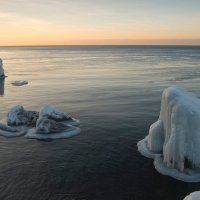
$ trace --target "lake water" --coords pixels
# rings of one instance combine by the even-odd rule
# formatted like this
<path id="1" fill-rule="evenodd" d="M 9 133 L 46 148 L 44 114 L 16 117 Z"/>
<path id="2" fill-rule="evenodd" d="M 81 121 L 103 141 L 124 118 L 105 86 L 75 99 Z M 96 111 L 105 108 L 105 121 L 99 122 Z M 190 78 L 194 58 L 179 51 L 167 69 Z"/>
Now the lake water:
<path id="1" fill-rule="evenodd" d="M 200 183 L 184 183 L 158 173 L 154 168 L 152 160 L 141 156 L 137 149 L 137 142 L 148 134 L 149 126 L 158 118 L 162 91 L 166 87 L 176 85 L 184 87 L 200 96 L 200 47 L 168 46 L 43 46 L 36 47 L 0 47 L 0 56 L 4 61 L 4 67 L 7 77 L 4 83 L 0 82 L 0 118 L 4 118 L 9 108 L 14 105 L 21 104 L 27 109 L 38 110 L 45 104 L 50 104 L 63 111 L 67 111 L 74 117 L 81 121 L 81 134 L 68 139 L 49 141 L 42 141 L 22 138 L 8 138 L 0 137 L 0 200 L 7 200 L 146 200 L 181 200 L 189 193 L 200 189 Z M 20 87 L 11 86 L 11 80 L 27 80 L 30 84 Z"/>

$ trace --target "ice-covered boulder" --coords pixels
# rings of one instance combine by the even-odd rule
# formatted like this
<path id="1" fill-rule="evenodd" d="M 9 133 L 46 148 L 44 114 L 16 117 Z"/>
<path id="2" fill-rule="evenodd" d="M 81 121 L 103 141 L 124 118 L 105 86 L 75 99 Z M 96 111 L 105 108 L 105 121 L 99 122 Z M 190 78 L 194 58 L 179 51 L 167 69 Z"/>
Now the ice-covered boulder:
<path id="1" fill-rule="evenodd" d="M 35 125 L 36 123 L 36 121 L 39 115 L 39 112 L 35 111 L 26 111 L 23 106 L 19 105 L 12 107 L 9 111 L 7 115 L 7 124 L 11 126 L 28 125 Z"/>
<path id="2" fill-rule="evenodd" d="M 61 122 L 58 122 L 52 119 L 50 119 L 47 117 L 39 117 L 37 120 L 36 127 L 29 130 L 25 136 L 26 138 L 37 139 L 58 139 L 71 137 L 80 133 L 80 129 L 71 125 L 68 125 Z"/>
<path id="3" fill-rule="evenodd" d="M 162 95 L 161 108 L 160 115 L 158 121 L 151 125 L 148 136 L 139 142 L 138 143 L 138 149 L 142 155 L 154 159 L 154 163 L 155 167 L 161 174 L 168 175 L 180 180 L 188 182 L 200 182 L 200 100 L 193 94 L 181 88 L 175 87 L 171 87 L 164 90 Z"/>
<path id="4" fill-rule="evenodd" d="M 42 133 L 46 133 L 46 134 L 54 132 L 54 133 L 63 131 L 63 130 L 67 129 L 68 126 L 61 123 L 54 121 L 56 120 L 49 119 L 46 117 L 41 117 L 43 118 L 38 118 L 36 124 L 36 131 Z"/>
<path id="5" fill-rule="evenodd" d="M 200 191 L 195 191 L 197 192 L 193 192 L 184 198 L 184 200 L 200 200 Z"/>
<path id="6" fill-rule="evenodd" d="M 52 106 L 46 105 L 42 107 L 39 113 L 39 117 L 42 118 L 44 117 L 55 120 L 56 121 L 60 121 L 64 122 L 65 120 L 66 124 L 75 125 L 79 125 L 80 123 L 79 121 L 69 116 L 67 113 L 59 111 Z"/>
<path id="7" fill-rule="evenodd" d="M 0 76 L 1 80 L 2 78 L 6 78 L 5 77 L 3 66 L 3 62 L 1 58 L 0 59 Z"/>
<path id="8" fill-rule="evenodd" d="M 63 120 L 70 119 L 70 117 L 64 112 L 59 111 L 54 108 L 53 106 L 46 105 L 42 107 L 39 113 L 39 116 L 42 117 L 46 117 L 51 118 L 57 120 Z"/>

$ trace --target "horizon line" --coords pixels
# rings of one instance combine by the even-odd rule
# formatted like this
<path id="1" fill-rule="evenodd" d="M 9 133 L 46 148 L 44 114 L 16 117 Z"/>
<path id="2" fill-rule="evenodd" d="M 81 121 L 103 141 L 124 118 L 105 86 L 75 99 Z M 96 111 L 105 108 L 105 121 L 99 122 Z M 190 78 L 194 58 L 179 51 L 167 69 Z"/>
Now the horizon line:
<path id="1" fill-rule="evenodd" d="M 47 46 L 198 46 L 196 47 L 200 46 L 200 44 L 43 44 L 35 45 L 31 44 L 29 45 L 0 45 L 0 47 L 30 47 Z"/>

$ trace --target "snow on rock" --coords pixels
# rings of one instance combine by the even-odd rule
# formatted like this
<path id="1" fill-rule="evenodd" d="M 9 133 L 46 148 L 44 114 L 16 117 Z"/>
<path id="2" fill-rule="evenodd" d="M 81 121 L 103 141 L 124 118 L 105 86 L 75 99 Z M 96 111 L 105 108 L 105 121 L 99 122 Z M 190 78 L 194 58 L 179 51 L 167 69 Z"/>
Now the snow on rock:
<path id="1" fill-rule="evenodd" d="M 28 84 L 28 82 L 23 80 L 15 80 L 17 81 L 12 81 L 11 84 L 15 86 L 22 86 Z"/>
<path id="2" fill-rule="evenodd" d="M 184 198 L 184 200 L 200 200 L 200 191 L 195 191 L 197 192 L 193 192 Z"/>
<path id="3" fill-rule="evenodd" d="M 200 180 L 200 135 L 200 100 L 193 94 L 181 88 L 175 87 L 171 87 L 164 90 L 162 95 L 161 108 L 160 115 L 158 121 L 151 125 L 148 136 L 142 140 L 138 142 L 138 149 L 141 154 L 149 158 L 153 158 L 155 167 L 161 174 L 167 175 L 182 181 L 189 182 L 199 182 Z"/>
<path id="4" fill-rule="evenodd" d="M 3 62 L 1 58 L 0 59 L 0 78 L 5 78 L 5 76 L 3 66 Z"/>

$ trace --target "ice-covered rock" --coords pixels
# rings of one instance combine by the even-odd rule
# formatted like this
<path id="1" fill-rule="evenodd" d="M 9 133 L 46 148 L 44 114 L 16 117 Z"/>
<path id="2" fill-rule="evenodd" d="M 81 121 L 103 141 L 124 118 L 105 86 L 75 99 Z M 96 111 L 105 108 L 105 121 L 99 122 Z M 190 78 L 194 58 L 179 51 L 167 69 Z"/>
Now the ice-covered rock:
<path id="1" fill-rule="evenodd" d="M 28 84 L 28 82 L 24 80 L 15 80 L 17 81 L 12 81 L 11 84 L 15 86 L 22 86 Z"/>
<path id="2" fill-rule="evenodd" d="M 0 79 L 5 78 L 5 76 L 3 66 L 3 62 L 1 58 L 0 59 Z"/>
<path id="3" fill-rule="evenodd" d="M 39 117 L 37 120 L 36 127 L 29 130 L 27 134 L 25 136 L 26 138 L 39 139 L 58 139 L 71 137 L 80 133 L 80 129 L 76 127 L 69 125 L 63 124 L 62 122 L 58 122 L 52 119 L 50 119 L 47 117 Z"/>
<path id="4" fill-rule="evenodd" d="M 164 90 L 162 97 L 160 115 L 158 121 L 151 125 L 148 136 L 139 142 L 138 143 L 138 149 L 142 155 L 154 159 L 154 163 L 155 167 L 161 174 L 168 175 L 180 180 L 188 182 L 199 182 L 200 180 L 200 121 L 200 100 L 195 95 L 180 88 L 175 87 L 171 87 Z"/>
<path id="5" fill-rule="evenodd" d="M 184 198 L 184 200 L 200 200 L 200 191 L 195 191 L 197 192 L 193 192 Z"/>
<path id="6" fill-rule="evenodd" d="M 64 130 L 68 128 L 68 126 L 61 123 L 54 121 L 56 120 L 49 119 L 46 117 L 40 117 L 42 118 L 38 118 L 36 124 L 36 131 L 40 132 L 41 133 L 46 133 L 46 134 L 54 132 L 54 133 L 58 132 L 62 132 Z"/>
<path id="7" fill-rule="evenodd" d="M 42 107 L 39 113 L 39 116 L 42 117 L 46 117 L 51 118 L 57 120 L 63 120 L 71 118 L 64 112 L 59 111 L 54 108 L 53 106 L 46 105 Z"/>
<path id="8" fill-rule="evenodd" d="M 80 124 L 81 123 L 77 120 L 69 116 L 67 113 L 56 110 L 53 106 L 46 105 L 42 107 L 39 113 L 39 117 L 41 118 L 46 117 L 50 119 L 52 119 L 56 121 L 62 121 L 67 123 L 65 124 L 75 125 L 75 126 Z"/>
<path id="9" fill-rule="evenodd" d="M 25 134 L 25 137 L 29 138 L 40 139 L 51 139 L 66 138 L 71 137 L 80 133 L 80 129 L 74 126 L 78 125 L 80 122 L 77 120 L 68 116 L 66 113 L 58 111 L 54 108 L 50 106 L 45 106 L 39 111 L 41 112 L 25 110 L 23 106 L 18 105 L 11 108 L 7 114 L 7 118 L 0 121 L 0 135 L 9 137 L 18 136 Z"/>
<path id="10" fill-rule="evenodd" d="M 35 111 L 26 111 L 23 106 L 19 105 L 12 107 L 9 111 L 7 115 L 7 124 L 11 126 L 28 125 L 35 125 L 36 123 L 36 121 L 39 115 L 39 112 Z"/>

